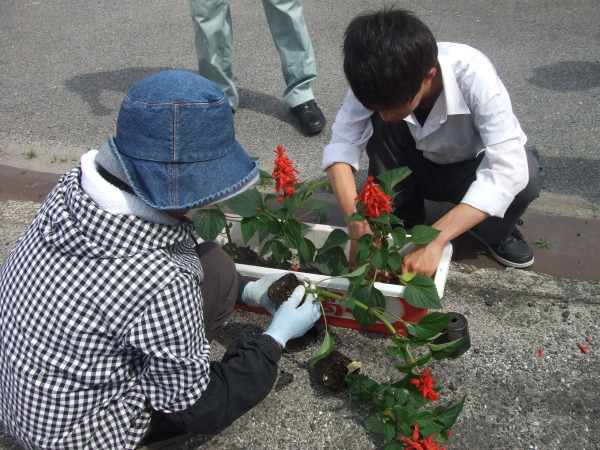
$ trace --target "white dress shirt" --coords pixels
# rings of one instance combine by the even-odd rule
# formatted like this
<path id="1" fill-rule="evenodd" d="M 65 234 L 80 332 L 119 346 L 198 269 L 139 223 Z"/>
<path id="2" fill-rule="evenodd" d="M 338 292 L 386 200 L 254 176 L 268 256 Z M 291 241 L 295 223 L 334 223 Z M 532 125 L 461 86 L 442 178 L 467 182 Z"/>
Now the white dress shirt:
<path id="1" fill-rule="evenodd" d="M 446 164 L 475 159 L 483 150 L 486 154 L 477 170 L 477 176 L 462 201 L 493 216 L 502 217 L 515 196 L 526 186 L 529 178 L 526 154 L 524 148 L 527 139 L 513 111 L 508 93 L 488 58 L 478 50 L 463 44 L 439 42 L 438 47 L 443 89 L 422 127 L 413 114 L 405 118 L 418 150 L 422 150 L 424 157 L 438 164 Z M 374 111 L 364 108 L 350 89 L 332 127 L 333 134 L 330 142 L 324 149 L 322 170 L 337 162 L 345 162 L 358 171 L 362 153 L 373 132 L 370 118 Z"/>

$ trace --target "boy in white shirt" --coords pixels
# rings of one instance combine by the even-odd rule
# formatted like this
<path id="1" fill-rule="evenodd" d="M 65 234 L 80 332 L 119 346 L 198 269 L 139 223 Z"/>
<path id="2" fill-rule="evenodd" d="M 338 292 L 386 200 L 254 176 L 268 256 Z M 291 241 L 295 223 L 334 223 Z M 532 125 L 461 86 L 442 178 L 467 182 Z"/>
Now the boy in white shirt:
<path id="1" fill-rule="evenodd" d="M 404 221 L 407 228 L 425 222 L 424 199 L 455 203 L 455 207 L 431 226 L 442 231 L 436 240 L 427 245 L 420 245 L 404 258 L 402 271 L 432 275 L 438 266 L 445 243 L 469 230 L 487 245 L 493 257 L 504 265 L 521 268 L 530 266 L 534 260 L 533 253 L 516 226 L 529 204 L 540 194 L 543 176 L 536 147 L 525 146 L 527 140 L 512 110 L 509 96 L 490 61 L 480 51 L 463 44 L 437 43 L 430 30 L 413 13 L 393 8 L 356 17 L 347 28 L 344 43 L 344 71 L 351 88 L 334 122 L 332 140 L 324 149 L 323 166 L 332 184 L 338 204 L 345 218 L 355 211 L 356 188 L 354 173 L 358 170 L 362 152 L 366 151 L 369 158 L 369 174 L 374 175 L 398 167 L 407 166 L 414 172 L 396 187 L 395 214 Z M 348 222 L 351 237 L 357 238 L 371 230 L 366 222 Z"/>

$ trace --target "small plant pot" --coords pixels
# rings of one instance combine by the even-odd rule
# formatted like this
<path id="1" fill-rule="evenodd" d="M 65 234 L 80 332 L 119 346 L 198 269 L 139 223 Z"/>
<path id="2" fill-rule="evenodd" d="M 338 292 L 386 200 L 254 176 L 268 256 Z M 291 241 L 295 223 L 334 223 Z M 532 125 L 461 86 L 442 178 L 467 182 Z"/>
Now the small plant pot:
<path id="1" fill-rule="evenodd" d="M 361 363 L 353 360 L 338 350 L 333 350 L 330 354 L 316 363 L 314 367 L 316 375 L 325 387 L 338 392 L 347 387 L 346 376 L 350 373 L 359 373 L 360 369 Z"/>
<path id="2" fill-rule="evenodd" d="M 470 337 L 467 319 L 462 314 L 454 312 L 450 312 L 446 314 L 452 315 L 452 320 L 447 327 L 444 333 L 433 341 L 434 344 L 441 344 L 450 342 L 466 336 L 467 338 L 463 345 L 449 356 L 450 359 L 456 359 L 466 352 L 471 346 Z"/>
<path id="3" fill-rule="evenodd" d="M 295 289 L 301 282 L 295 274 L 290 272 L 285 274 L 276 281 L 272 283 L 268 289 L 268 295 L 277 310 L 286 300 L 287 300 Z M 307 348 L 318 341 L 321 333 L 318 327 L 314 325 L 302 336 L 289 340 L 286 344 L 284 351 L 286 353 L 293 353 L 301 351 Z M 299 306 L 303 303 L 301 302 Z"/>

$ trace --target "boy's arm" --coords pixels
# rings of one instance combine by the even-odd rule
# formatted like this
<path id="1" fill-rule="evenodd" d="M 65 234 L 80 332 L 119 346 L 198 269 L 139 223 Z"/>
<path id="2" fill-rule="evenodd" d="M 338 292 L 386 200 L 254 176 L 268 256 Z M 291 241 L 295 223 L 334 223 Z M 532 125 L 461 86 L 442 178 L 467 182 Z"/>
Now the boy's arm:
<path id="1" fill-rule="evenodd" d="M 356 202 L 357 192 L 353 169 L 349 164 L 339 162 L 327 167 L 326 172 L 335 195 L 337 203 L 345 219 L 356 211 Z M 349 234 L 352 239 L 349 260 L 352 266 L 358 247 L 356 239 L 365 234 L 372 234 L 372 233 L 367 221 L 353 221 L 347 223 L 348 230 Z"/>
<path id="2" fill-rule="evenodd" d="M 461 203 L 452 209 L 431 226 L 441 231 L 437 238 L 427 245 L 417 245 L 414 250 L 403 258 L 402 271 L 404 273 L 424 274 L 432 277 L 440 262 L 444 247 L 450 241 L 479 223 L 490 215 L 465 203 Z"/>

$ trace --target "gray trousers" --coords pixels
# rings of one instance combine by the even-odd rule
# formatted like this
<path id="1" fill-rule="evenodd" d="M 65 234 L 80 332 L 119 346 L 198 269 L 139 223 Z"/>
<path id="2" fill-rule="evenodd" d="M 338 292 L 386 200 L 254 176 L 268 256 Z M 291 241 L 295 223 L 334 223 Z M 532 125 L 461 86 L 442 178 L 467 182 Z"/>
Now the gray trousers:
<path id="1" fill-rule="evenodd" d="M 300 0 L 263 0 L 262 3 L 273 40 L 280 57 L 282 74 L 286 85 L 282 98 L 289 107 L 293 107 L 315 98 L 310 85 L 316 77 L 316 66 L 314 52 L 305 21 Z M 237 109 L 239 102 L 239 95 L 233 80 L 232 65 L 233 43 L 233 34 L 229 0 L 189 0 L 195 32 L 195 44 L 198 61 L 199 74 L 216 83 L 229 98 L 232 109 Z"/>
<path id="2" fill-rule="evenodd" d="M 369 175 L 375 175 L 399 167 L 407 166 L 412 170 L 412 174 L 396 186 L 395 214 L 405 221 L 406 228 L 425 223 L 426 215 L 424 199 L 459 204 L 463 198 L 471 184 L 476 178 L 476 171 L 484 156 L 483 151 L 476 159 L 450 164 L 437 164 L 423 157 L 423 152 L 416 149 L 416 144 L 405 121 L 393 123 L 383 121 L 377 111 L 371 118 L 374 130 L 373 135 L 367 145 L 366 149 L 369 159 Z M 529 171 L 529 183 L 513 200 L 503 217 L 489 217 L 475 227 L 475 231 L 486 243 L 493 245 L 508 237 L 519 219 L 533 200 L 539 196 L 543 180 L 544 173 L 539 161 L 539 155 L 535 146 L 525 146 Z"/>
<path id="3" fill-rule="evenodd" d="M 210 343 L 216 336 L 223 325 L 232 314 L 238 294 L 238 279 L 234 261 L 214 241 L 198 244 L 196 251 L 201 261 L 204 274 L 204 280 L 201 286 L 201 291 L 203 299 L 203 312 L 206 336 Z"/>

